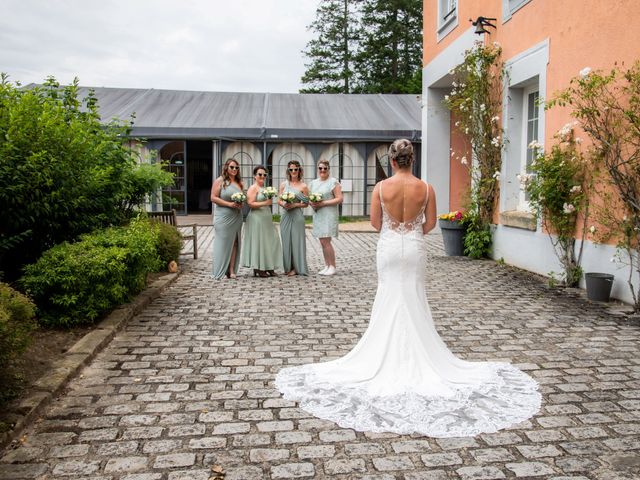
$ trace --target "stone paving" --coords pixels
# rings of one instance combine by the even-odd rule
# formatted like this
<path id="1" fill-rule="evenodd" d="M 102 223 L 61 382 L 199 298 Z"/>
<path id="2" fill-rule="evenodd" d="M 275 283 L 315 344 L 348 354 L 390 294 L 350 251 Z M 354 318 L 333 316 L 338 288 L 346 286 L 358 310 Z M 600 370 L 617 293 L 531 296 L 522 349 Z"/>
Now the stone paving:
<path id="1" fill-rule="evenodd" d="M 130 322 L 26 432 L 18 447 L 0 453 L 0 479 L 45 478 L 81 478 L 107 480 L 205 480 L 217 477 L 211 468 L 220 465 L 226 472 L 225 480 L 314 478 L 387 480 L 540 478 L 551 479 L 640 479 L 640 328 L 610 315 L 600 306 L 586 301 L 581 293 L 547 289 L 542 278 L 492 262 L 444 257 L 439 235 L 429 236 L 430 258 L 427 289 L 438 330 L 453 352 L 466 359 L 511 361 L 539 380 L 544 397 L 542 410 L 533 418 L 504 431 L 471 438 L 441 439 L 355 432 L 312 417 L 281 398 L 273 386 L 274 375 L 282 366 L 328 360 L 349 351 L 366 327 L 376 285 L 375 262 L 375 234 L 344 232 L 336 242 L 340 273 L 334 277 L 252 278 L 245 269 L 238 280 L 213 281 L 208 275 L 212 263 L 206 253 L 199 261 L 185 260 L 185 272 L 157 300 Z M 317 242 L 309 236 L 310 270 L 318 271 L 321 257 Z M 211 227 L 200 227 L 205 250 L 210 243 Z"/>

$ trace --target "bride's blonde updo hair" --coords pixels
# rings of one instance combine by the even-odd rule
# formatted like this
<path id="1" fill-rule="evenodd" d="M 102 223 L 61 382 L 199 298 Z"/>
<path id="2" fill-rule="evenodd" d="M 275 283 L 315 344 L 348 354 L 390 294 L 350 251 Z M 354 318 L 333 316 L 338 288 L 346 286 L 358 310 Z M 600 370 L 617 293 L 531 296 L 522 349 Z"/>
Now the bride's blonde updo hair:
<path id="1" fill-rule="evenodd" d="M 410 167 L 413 162 L 414 156 L 412 143 L 406 139 L 398 139 L 392 143 L 389 149 L 388 154 L 390 160 L 395 160 L 399 168 L 402 169 Z"/>

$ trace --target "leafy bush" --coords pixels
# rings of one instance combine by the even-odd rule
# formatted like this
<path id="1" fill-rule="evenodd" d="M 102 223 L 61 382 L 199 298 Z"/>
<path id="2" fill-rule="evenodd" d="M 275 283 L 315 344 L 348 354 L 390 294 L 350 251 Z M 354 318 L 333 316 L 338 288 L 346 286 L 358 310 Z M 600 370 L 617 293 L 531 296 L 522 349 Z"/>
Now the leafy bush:
<path id="1" fill-rule="evenodd" d="M 77 80 L 71 85 L 62 87 L 51 77 L 40 87 L 24 89 L 10 83 L 4 73 L 0 77 L 0 203 L 3 207 L 3 219 L 0 225 L 0 268 L 10 280 L 19 276 L 22 265 L 34 262 L 44 251 L 61 242 L 75 240 L 79 235 L 96 229 L 125 223 L 148 194 L 172 182 L 172 176 L 158 165 L 139 165 L 135 152 L 130 148 L 128 136 L 131 125 L 115 122 L 104 125 L 100 122 L 97 100 L 91 91 L 83 100 L 78 98 L 79 90 Z"/>
<path id="2" fill-rule="evenodd" d="M 147 273 L 158 270 L 162 267 L 157 251 L 158 229 L 146 219 L 134 219 L 128 227 L 113 227 L 82 236 L 80 241 L 72 244 L 66 242 L 46 251 L 36 263 L 26 267 L 21 283 L 34 299 L 38 307 L 39 321 L 46 326 L 65 327 L 91 323 L 115 306 L 123 303 L 144 287 Z"/>
<path id="3" fill-rule="evenodd" d="M 574 138 L 573 131 L 574 125 L 569 123 L 556 133 L 555 137 L 557 141 L 547 153 L 543 152 L 540 145 L 535 142 L 528 146 L 533 150 L 535 156 L 530 168 L 531 173 L 520 175 L 518 177 L 522 187 L 529 195 L 529 203 L 547 231 L 555 252 L 564 270 L 560 278 L 567 286 L 577 287 L 582 276 L 581 261 L 589 209 L 589 199 L 586 192 L 591 192 L 588 165 L 579 148 L 579 139 Z M 580 236 L 581 241 L 576 254 L 576 233 L 578 222 L 578 214 L 582 215 L 582 230 Z"/>
<path id="4" fill-rule="evenodd" d="M 490 252 L 492 241 L 490 226 L 483 223 L 479 215 L 467 212 L 464 221 L 465 226 L 464 245 L 464 254 L 471 258 L 478 259 L 488 257 Z"/>
<path id="5" fill-rule="evenodd" d="M 10 360 L 25 349 L 28 344 L 31 333 L 36 325 L 34 320 L 35 312 L 35 306 L 31 300 L 24 295 L 18 292 L 5 283 L 0 283 L 0 372 L 4 372 Z"/>
<path id="6" fill-rule="evenodd" d="M 165 223 L 157 223 L 158 230 L 157 251 L 161 261 L 165 267 L 172 261 L 178 261 L 179 256 L 182 246 L 182 237 L 177 228 Z"/>

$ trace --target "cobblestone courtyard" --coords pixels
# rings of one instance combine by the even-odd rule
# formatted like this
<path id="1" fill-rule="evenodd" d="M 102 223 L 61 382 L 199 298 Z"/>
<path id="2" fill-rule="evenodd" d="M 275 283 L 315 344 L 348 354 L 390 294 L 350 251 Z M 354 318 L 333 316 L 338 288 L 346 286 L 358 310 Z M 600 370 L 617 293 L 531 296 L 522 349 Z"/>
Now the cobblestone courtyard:
<path id="1" fill-rule="evenodd" d="M 640 328 L 608 314 L 603 307 L 588 302 L 575 292 L 548 289 L 540 278 L 491 262 L 443 256 L 439 235 L 429 236 L 428 294 L 438 329 L 451 350 L 465 359 L 512 361 L 538 379 L 544 396 L 542 409 L 535 417 L 510 429 L 473 438 L 441 439 L 355 432 L 312 417 L 281 398 L 273 386 L 274 375 L 282 366 L 326 360 L 347 353 L 365 329 L 376 286 L 375 259 L 376 234 L 342 233 L 336 244 L 340 273 L 334 277 L 252 278 L 245 269 L 237 281 L 210 279 L 211 255 L 205 251 L 200 261 L 185 261 L 185 272 L 143 312 L 133 319 L 25 433 L 21 447 L 0 453 L 0 479 L 45 478 L 81 478 L 123 480 L 207 480 L 216 476 L 210 468 L 218 464 L 226 470 L 225 480 L 319 478 L 388 480 L 537 478 L 611 479 L 640 477 Z M 314 273 L 320 266 L 319 244 L 309 236 L 309 260 Z M 210 245 L 211 227 L 200 227 L 205 249 Z"/>

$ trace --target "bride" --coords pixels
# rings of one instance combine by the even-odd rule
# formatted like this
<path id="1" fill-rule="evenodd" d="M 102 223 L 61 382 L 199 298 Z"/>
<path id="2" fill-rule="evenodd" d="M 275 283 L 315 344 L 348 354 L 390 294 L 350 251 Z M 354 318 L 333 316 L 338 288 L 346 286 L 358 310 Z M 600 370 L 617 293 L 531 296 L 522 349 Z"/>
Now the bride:
<path id="1" fill-rule="evenodd" d="M 465 361 L 454 356 L 437 334 L 425 293 L 424 276 L 428 273 L 425 235 L 434 228 L 436 220 L 435 194 L 432 187 L 412 175 L 413 148 L 409 140 L 399 139 L 390 146 L 389 155 L 394 175 L 376 185 L 372 195 L 371 210 L 371 223 L 380 233 L 377 248 L 378 286 L 368 328 L 353 349 L 343 357 L 329 362 L 283 368 L 276 376 L 276 386 L 285 398 L 299 402 L 301 408 L 318 417 L 333 421 L 343 428 L 374 432 L 417 433 L 435 437 L 458 437 L 493 432 L 529 418 L 540 409 L 541 400 L 536 381 L 508 363 Z"/>

